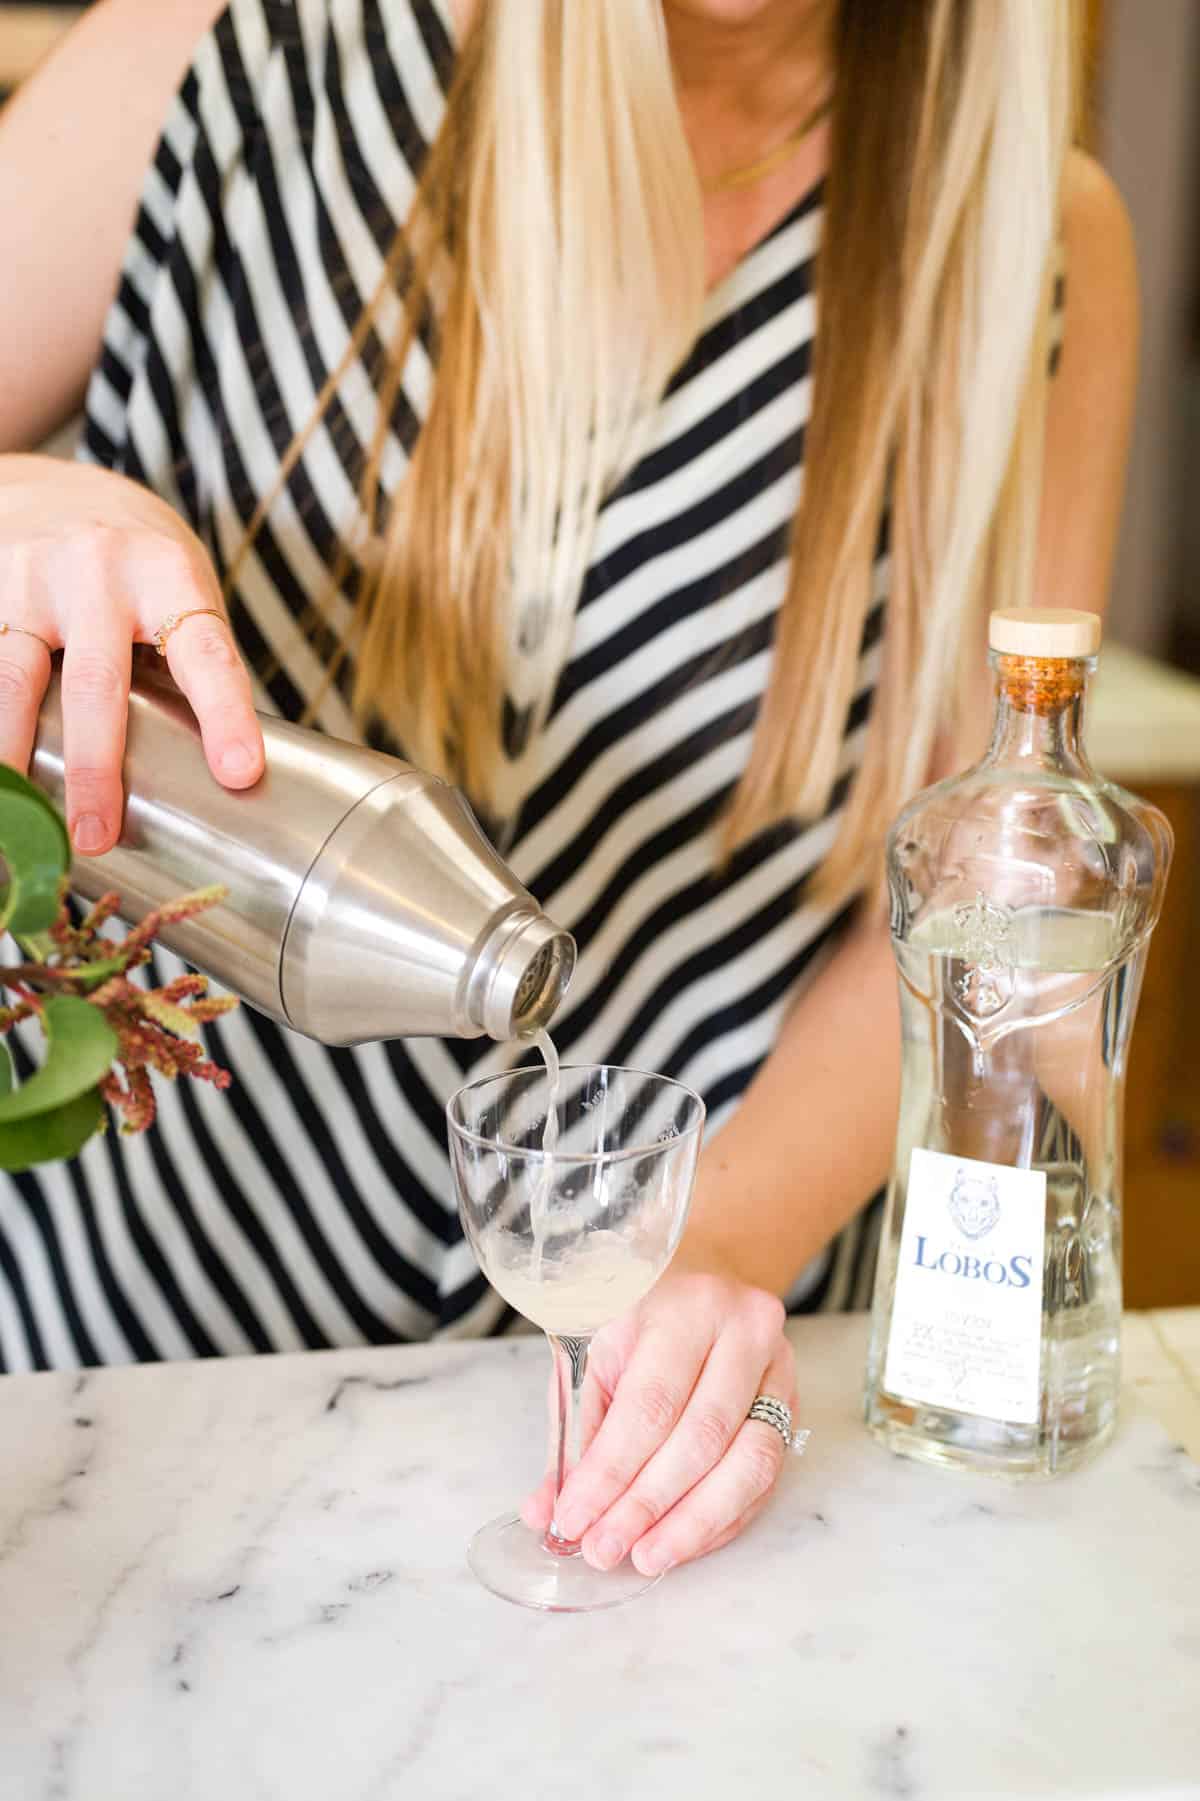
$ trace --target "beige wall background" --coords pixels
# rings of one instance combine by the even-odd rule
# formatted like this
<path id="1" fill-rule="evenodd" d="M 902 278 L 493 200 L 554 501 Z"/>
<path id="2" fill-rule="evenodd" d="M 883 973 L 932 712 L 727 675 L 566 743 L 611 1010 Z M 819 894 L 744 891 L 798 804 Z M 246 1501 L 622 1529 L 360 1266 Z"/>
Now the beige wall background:
<path id="1" fill-rule="evenodd" d="M 1187 646 L 1200 635 L 1200 530 L 1196 517 L 1200 500 L 1200 420 L 1196 404 L 1200 189 L 1200 4 L 1195 0 L 1107 0 L 1100 49 L 1097 147 L 1128 202 L 1137 239 L 1142 287 L 1143 328 L 1141 375 L 1130 476 L 1112 600 L 1114 636 L 1154 654 L 1190 655 Z"/>
<path id="2" fill-rule="evenodd" d="M 73 5 L 51 5 L 25 4 L 23 0 L 4 0 L 0 7 L 0 92 L 13 88 L 53 46 L 60 34 L 83 8 Z"/>

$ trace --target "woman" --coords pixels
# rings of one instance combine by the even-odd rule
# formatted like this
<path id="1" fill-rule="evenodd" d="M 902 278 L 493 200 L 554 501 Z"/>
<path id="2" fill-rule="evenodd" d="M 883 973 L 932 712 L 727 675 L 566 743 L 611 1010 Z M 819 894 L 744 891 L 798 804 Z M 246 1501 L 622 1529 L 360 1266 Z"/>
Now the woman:
<path id="1" fill-rule="evenodd" d="M 1103 605 L 1131 408 L 1135 300 L 1128 227 L 1112 187 L 1070 144 L 1074 36 L 1069 5 L 1004 0 L 233 0 L 105 0 L 1 122 L 0 620 L 0 757 L 26 761 L 52 650 L 65 650 L 69 827 L 86 853 L 114 842 L 130 649 L 182 611 L 165 651 L 199 718 L 214 775 L 236 788 L 262 769 L 251 698 L 348 736 L 357 728 L 465 785 L 517 873 L 580 939 L 581 964 L 555 1034 L 565 1055 L 663 1068 L 704 1090 L 714 1122 L 680 1259 L 650 1298 L 595 1346 L 597 1436 L 559 1511 L 594 1563 L 659 1568 L 723 1544 L 760 1508 L 783 1458 L 779 1435 L 746 1415 L 755 1395 L 793 1395 L 781 1294 L 829 1306 L 863 1299 L 862 1233 L 842 1234 L 886 1172 L 898 1086 L 894 980 L 883 926 L 850 910 L 877 877 L 883 824 L 937 762 L 968 755 L 979 714 L 956 670 L 980 665 L 980 610 L 995 597 Z M 508 1316 L 475 1271 L 453 1216 L 439 1109 L 449 1089 L 506 1055 L 474 1045 L 408 1043 L 329 1054 L 244 1012 L 211 1034 L 236 1079 L 230 1097 L 170 1093 L 150 1143 L 94 1143 L 76 1165 L 14 1179 L 0 1206 L 0 1348 L 12 1368 L 499 1330 Z M 86 465 L 22 456 L 69 413 L 87 386 Z"/>

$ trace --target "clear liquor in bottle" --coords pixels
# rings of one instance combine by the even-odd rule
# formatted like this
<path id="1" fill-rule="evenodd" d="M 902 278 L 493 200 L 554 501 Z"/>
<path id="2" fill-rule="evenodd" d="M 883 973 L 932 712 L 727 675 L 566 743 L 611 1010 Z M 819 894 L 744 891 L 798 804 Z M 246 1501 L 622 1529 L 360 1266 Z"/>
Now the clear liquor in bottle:
<path id="1" fill-rule="evenodd" d="M 977 766 L 920 794 L 894 823 L 887 849 L 893 944 L 900 979 L 903 1055 L 900 1121 L 876 1283 L 865 1404 L 868 1427 L 893 1450 L 927 1460 L 1016 1476 L 1048 1475 L 1070 1467 L 1104 1443 L 1115 1425 L 1119 1385 L 1122 1108 L 1128 1048 L 1148 940 L 1160 909 L 1172 846 L 1170 827 L 1158 810 L 1095 774 L 1080 742 L 1083 704 L 1101 633 L 1095 615 L 1035 609 L 992 614 L 990 633 L 997 705 L 990 748 Z"/>

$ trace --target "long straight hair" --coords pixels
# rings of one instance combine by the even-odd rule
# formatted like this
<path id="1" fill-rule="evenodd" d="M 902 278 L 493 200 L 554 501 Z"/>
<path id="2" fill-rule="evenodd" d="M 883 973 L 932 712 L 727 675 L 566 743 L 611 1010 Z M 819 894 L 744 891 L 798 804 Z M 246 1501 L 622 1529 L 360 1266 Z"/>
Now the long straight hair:
<path id="1" fill-rule="evenodd" d="M 542 723 L 567 651 L 599 506 L 638 456 L 658 398 L 698 334 L 704 298 L 703 203 L 677 103 L 660 0 L 481 0 L 407 219 L 341 362 L 317 399 L 318 419 L 372 330 L 400 298 L 399 325 L 378 383 L 377 431 L 364 462 L 357 529 L 347 531 L 332 589 L 355 588 L 353 619 L 330 663 L 352 654 L 356 711 L 388 722 L 414 760 L 462 785 L 487 815 L 502 818 L 513 801 L 521 748 Z M 816 817 L 830 803 L 857 666 L 881 521 L 888 514 L 891 569 L 883 669 L 862 759 L 821 886 L 843 893 L 873 877 L 887 820 L 922 778 L 937 731 L 955 726 L 954 697 L 981 605 L 1029 601 L 1038 513 L 1054 255 L 1065 157 L 1072 137 L 1080 36 L 1073 0 L 839 0 L 834 11 L 835 97 L 817 274 L 818 320 L 803 483 L 767 688 L 746 765 L 720 834 L 726 852 L 783 816 Z M 428 348 L 434 360 L 426 411 L 407 469 L 389 494 L 383 476 L 390 423 L 407 376 Z M 280 486 L 304 448 L 303 432 L 282 464 Z"/>

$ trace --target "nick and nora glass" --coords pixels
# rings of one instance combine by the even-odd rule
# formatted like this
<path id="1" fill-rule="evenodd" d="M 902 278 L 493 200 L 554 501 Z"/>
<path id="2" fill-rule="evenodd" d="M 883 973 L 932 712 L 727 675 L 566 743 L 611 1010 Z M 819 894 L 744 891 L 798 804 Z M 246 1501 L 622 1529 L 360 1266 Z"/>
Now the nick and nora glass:
<path id="1" fill-rule="evenodd" d="M 464 1229 L 486 1277 L 508 1302 L 547 1333 L 554 1356 L 558 1397 L 557 1491 L 579 1456 L 580 1413 L 589 1343 L 596 1331 L 635 1304 L 662 1274 L 676 1249 L 687 1215 L 705 1116 L 703 1103 L 693 1092 L 668 1078 L 609 1066 L 564 1067 L 560 1074 L 555 1070 L 523 1069 L 473 1083 L 452 1098 L 447 1108 L 452 1166 Z M 513 1602 L 554 1611 L 577 1611 L 617 1605 L 659 1580 L 641 1575 L 628 1560 L 612 1572 L 596 1572 L 555 1528 L 536 1534 L 512 1513 L 480 1529 L 469 1548 L 470 1565 L 485 1587 Z"/>

